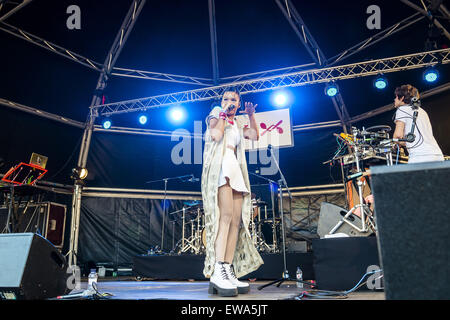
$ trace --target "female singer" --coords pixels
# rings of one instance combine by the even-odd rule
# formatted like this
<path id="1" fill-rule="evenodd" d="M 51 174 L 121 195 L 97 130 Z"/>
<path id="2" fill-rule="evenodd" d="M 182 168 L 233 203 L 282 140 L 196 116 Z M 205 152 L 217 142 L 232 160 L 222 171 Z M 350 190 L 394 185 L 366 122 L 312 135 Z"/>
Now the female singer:
<path id="1" fill-rule="evenodd" d="M 259 133 L 254 114 L 256 106 L 249 102 L 245 102 L 245 111 L 240 112 L 247 114 L 250 121 L 250 126 L 244 128 L 239 119 L 235 118 L 236 113 L 242 103 L 238 91 L 229 90 L 224 93 L 221 102 L 221 107 L 215 107 L 206 118 L 207 128 L 205 135 L 205 147 L 203 155 L 203 165 L 201 186 L 205 217 L 206 241 L 206 254 L 203 274 L 210 279 L 209 294 L 217 293 L 222 296 L 235 296 L 239 293 L 248 293 L 250 288 L 248 283 L 241 282 L 237 279 L 259 268 L 263 261 L 253 244 L 248 228 L 251 217 L 251 194 L 243 139 L 258 140 Z"/>

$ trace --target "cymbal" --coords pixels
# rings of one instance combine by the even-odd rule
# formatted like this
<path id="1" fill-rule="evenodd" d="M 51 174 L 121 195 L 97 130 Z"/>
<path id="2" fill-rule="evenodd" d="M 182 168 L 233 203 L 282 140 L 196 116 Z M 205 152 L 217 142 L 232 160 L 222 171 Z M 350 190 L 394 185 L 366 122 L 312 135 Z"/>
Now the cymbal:
<path id="1" fill-rule="evenodd" d="M 197 200 L 193 201 L 186 201 L 182 203 L 188 206 L 194 206 L 201 205 L 202 203 L 202 201 L 200 200 Z"/>

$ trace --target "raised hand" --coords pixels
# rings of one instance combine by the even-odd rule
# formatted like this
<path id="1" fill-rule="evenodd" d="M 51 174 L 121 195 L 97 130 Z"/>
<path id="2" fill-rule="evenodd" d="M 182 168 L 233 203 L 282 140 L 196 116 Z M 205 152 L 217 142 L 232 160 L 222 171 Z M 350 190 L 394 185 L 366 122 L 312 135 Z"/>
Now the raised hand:
<path id="1" fill-rule="evenodd" d="M 240 113 L 245 113 L 249 116 L 253 115 L 257 106 L 257 104 L 253 105 L 253 103 L 249 102 L 245 102 L 244 107 L 245 105 L 245 109 L 244 111 L 240 111 Z"/>

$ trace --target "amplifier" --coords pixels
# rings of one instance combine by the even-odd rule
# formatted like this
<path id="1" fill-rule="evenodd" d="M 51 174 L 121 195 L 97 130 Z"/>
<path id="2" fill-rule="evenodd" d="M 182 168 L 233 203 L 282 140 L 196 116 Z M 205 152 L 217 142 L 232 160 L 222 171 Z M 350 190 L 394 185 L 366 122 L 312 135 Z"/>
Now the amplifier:
<path id="1" fill-rule="evenodd" d="M 64 232 L 65 228 L 67 207 L 64 205 L 52 202 L 40 202 L 36 203 L 29 203 L 18 206 L 16 213 L 10 220 L 14 221 L 12 233 L 35 233 L 41 235 L 52 243 L 57 248 L 62 249 L 64 242 Z M 8 208 L 4 206 L 0 208 L 0 231 L 5 228 L 8 214 Z"/>

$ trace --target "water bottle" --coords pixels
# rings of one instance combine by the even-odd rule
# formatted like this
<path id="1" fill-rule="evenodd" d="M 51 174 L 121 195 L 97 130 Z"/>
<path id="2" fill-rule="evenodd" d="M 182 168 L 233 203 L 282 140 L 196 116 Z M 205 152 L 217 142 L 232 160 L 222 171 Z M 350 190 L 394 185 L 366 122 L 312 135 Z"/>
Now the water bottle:
<path id="1" fill-rule="evenodd" d="M 303 276 L 302 271 L 299 266 L 298 268 L 297 266 L 296 277 L 297 282 L 296 280 L 297 289 L 298 288 L 303 289 Z"/>
<path id="2" fill-rule="evenodd" d="M 88 276 L 88 290 L 93 290 L 93 283 L 95 282 L 97 284 L 98 275 L 97 274 L 96 269 L 91 269 L 91 270 Z"/>

